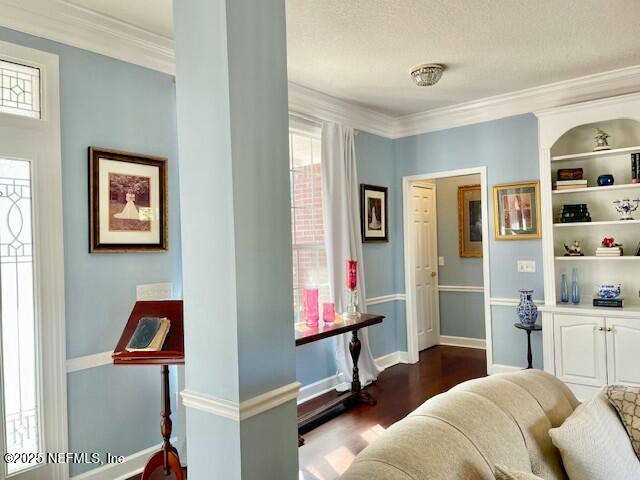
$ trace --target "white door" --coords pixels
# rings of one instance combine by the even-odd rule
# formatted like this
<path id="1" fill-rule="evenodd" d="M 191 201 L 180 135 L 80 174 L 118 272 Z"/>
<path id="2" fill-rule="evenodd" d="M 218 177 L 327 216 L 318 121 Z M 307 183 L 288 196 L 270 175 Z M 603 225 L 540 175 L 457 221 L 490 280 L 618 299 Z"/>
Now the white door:
<path id="1" fill-rule="evenodd" d="M 418 329 L 418 342 L 419 350 L 423 350 L 439 343 L 439 325 L 437 283 L 437 246 L 435 204 L 435 186 L 425 185 L 411 185 L 412 235 L 412 249 L 414 265 L 414 307 Z"/>
<path id="2" fill-rule="evenodd" d="M 607 317 L 606 322 L 607 354 L 607 370 L 608 374 L 607 379 L 607 384 L 623 384 L 627 385 L 640 386 L 640 347 L 640 325 L 638 319 L 624 318 L 617 318 Z"/>
<path id="3" fill-rule="evenodd" d="M 559 379 L 565 382 L 589 386 L 601 386 L 607 384 L 607 370 L 605 321 L 603 317 L 564 315 L 554 315 L 554 331 L 556 375 Z"/>
<path id="4" fill-rule="evenodd" d="M 58 88 L 57 57 L 32 50 L 0 42 L 0 61 L 2 84 L 11 86 L 0 93 L 0 390 L 0 454 L 6 460 L 0 464 L 0 480 L 9 477 L 13 480 L 63 479 L 67 465 L 46 464 L 43 452 L 67 452 L 64 289 Z M 23 57 L 29 66 L 16 62 Z"/>

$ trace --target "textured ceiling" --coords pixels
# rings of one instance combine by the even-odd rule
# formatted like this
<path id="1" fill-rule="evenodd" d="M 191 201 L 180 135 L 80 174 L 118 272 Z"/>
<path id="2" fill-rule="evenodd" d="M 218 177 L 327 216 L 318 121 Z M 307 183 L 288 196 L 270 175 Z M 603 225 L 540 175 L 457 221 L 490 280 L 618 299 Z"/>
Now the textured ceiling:
<path id="1" fill-rule="evenodd" d="M 632 65 L 640 64 L 640 0 L 286 0 L 287 20 L 288 70 L 291 81 L 333 96 L 357 102 L 390 114 L 399 115 L 423 111 Z M 172 0 L 70 0 L 75 3 L 168 37 L 172 37 Z M 436 86 L 420 88 L 412 84 L 407 71 L 413 64 L 439 62 L 448 65 L 443 78 Z"/>

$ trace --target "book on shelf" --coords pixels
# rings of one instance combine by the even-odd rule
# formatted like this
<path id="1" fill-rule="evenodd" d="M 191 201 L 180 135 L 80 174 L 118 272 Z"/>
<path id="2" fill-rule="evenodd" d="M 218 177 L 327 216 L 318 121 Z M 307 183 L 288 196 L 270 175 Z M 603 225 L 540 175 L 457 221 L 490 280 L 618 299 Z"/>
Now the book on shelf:
<path id="1" fill-rule="evenodd" d="M 588 179 L 579 179 L 577 180 L 558 180 L 556 183 L 557 186 L 582 185 L 586 186 L 588 183 Z"/>
<path id="2" fill-rule="evenodd" d="M 142 351 L 153 352 L 162 350 L 163 345 L 170 328 L 170 320 L 166 318 L 154 317 L 141 317 L 133 334 L 125 350 L 131 352 L 140 352 Z"/>
<path id="3" fill-rule="evenodd" d="M 619 308 L 624 308 L 624 298 L 621 297 L 617 298 L 610 299 L 593 296 L 593 306 L 596 307 Z"/>
<path id="4" fill-rule="evenodd" d="M 598 256 L 614 256 L 618 257 L 623 255 L 623 251 L 621 247 L 598 247 L 596 250 L 595 255 Z"/>

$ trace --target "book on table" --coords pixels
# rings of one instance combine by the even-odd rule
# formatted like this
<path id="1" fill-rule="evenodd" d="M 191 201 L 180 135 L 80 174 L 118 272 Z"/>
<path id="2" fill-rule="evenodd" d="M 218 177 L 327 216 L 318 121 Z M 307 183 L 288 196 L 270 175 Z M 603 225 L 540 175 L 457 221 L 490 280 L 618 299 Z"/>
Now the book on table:
<path id="1" fill-rule="evenodd" d="M 126 348 L 128 352 L 138 352 L 147 351 L 152 352 L 161 350 L 170 328 L 170 322 L 168 318 L 152 317 L 142 317 L 139 320 L 135 330 Z"/>

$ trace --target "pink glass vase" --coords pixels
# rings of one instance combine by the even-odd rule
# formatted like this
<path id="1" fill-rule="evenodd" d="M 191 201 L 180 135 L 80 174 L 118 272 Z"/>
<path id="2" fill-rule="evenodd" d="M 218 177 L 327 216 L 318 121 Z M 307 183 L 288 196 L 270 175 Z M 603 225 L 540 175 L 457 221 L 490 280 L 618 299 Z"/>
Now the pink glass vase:
<path id="1" fill-rule="evenodd" d="M 348 290 L 352 290 L 356 289 L 357 285 L 357 260 L 346 260 L 346 287 Z"/>
<path id="2" fill-rule="evenodd" d="M 334 303 L 333 303 L 328 302 L 323 304 L 323 320 L 325 324 L 333 324 L 335 321 L 335 308 Z"/>
<path id="3" fill-rule="evenodd" d="M 311 327 L 315 327 L 318 325 L 319 317 L 318 298 L 319 294 L 317 288 L 303 288 L 303 308 L 304 320 L 306 324 Z"/>

